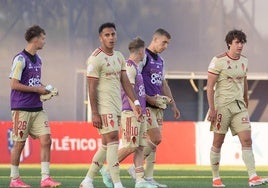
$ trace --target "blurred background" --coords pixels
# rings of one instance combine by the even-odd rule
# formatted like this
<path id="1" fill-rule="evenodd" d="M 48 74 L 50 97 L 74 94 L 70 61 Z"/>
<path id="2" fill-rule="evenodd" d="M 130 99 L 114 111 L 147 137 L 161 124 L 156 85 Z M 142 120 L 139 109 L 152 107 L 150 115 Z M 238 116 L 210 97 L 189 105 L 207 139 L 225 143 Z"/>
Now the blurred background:
<path id="1" fill-rule="evenodd" d="M 87 96 L 85 70 L 86 66 L 85 62 L 93 50 L 99 46 L 98 32 L 99 25 L 105 22 L 116 22 L 118 37 L 116 49 L 121 51 L 127 59 L 128 55 L 127 45 L 132 38 L 139 36 L 145 40 L 148 45 L 151 40 L 152 34 L 157 28 L 163 28 L 169 31 L 172 36 L 171 42 L 167 50 L 162 55 L 166 62 L 166 75 L 177 104 L 183 116 L 177 121 L 201 121 L 205 118 L 208 107 L 206 97 L 206 74 L 208 65 L 212 57 L 223 52 L 227 49 L 224 39 L 227 32 L 235 28 L 241 29 L 247 34 L 248 42 L 244 49 L 244 53 L 249 59 L 249 64 L 250 114 L 252 121 L 268 121 L 267 97 L 268 85 L 268 70 L 266 53 L 268 45 L 267 0 L 171 0 L 165 1 L 159 0 L 39 0 L 0 0 L 0 109 L 0 121 L 11 121 L 10 115 L 9 96 L 10 90 L 8 78 L 13 57 L 19 52 L 23 50 L 26 44 L 24 37 L 25 29 L 36 23 L 45 29 L 47 37 L 45 48 L 38 52 L 43 61 L 42 81 L 46 84 L 51 84 L 58 88 L 60 95 L 44 103 L 44 107 L 48 111 L 49 119 L 53 121 L 84 121 L 88 120 Z M 174 121 L 170 108 L 165 113 L 165 121 Z"/>

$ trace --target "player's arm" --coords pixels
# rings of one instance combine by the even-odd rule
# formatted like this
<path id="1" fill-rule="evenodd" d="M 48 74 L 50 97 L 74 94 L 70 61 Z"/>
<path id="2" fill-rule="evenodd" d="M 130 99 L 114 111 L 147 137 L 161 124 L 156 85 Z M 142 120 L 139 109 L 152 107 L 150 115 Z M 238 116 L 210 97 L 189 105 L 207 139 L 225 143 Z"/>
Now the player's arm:
<path id="1" fill-rule="evenodd" d="M 245 75 L 244 82 L 244 100 L 246 104 L 246 107 L 248 107 L 248 99 L 249 101 L 248 96 L 248 85 L 247 78 Z"/>
<path id="2" fill-rule="evenodd" d="M 97 88 L 99 81 L 97 78 L 89 77 L 88 75 L 87 79 L 88 83 L 88 89 L 90 104 L 91 105 L 92 119 L 93 126 L 99 129 L 103 128 L 102 127 L 102 123 L 100 115 L 98 109 L 98 105 Z"/>
<path id="3" fill-rule="evenodd" d="M 125 70 L 122 70 L 121 73 L 121 83 L 124 90 L 129 98 L 135 105 L 135 112 L 136 112 L 138 117 L 141 117 L 142 116 L 142 112 L 141 107 L 138 100 L 133 88 L 133 87 L 130 82 L 127 75 Z"/>
<path id="4" fill-rule="evenodd" d="M 102 70 L 102 61 L 101 56 L 98 56 L 99 52 L 99 51 L 97 51 L 98 53 L 95 54 L 95 52 L 88 58 L 87 63 L 87 75 L 88 91 L 91 109 L 92 115 L 92 122 L 94 127 L 99 129 L 103 128 L 102 127 L 101 115 L 99 114 L 98 103 L 98 90 L 99 80 Z"/>
<path id="5" fill-rule="evenodd" d="M 126 67 L 126 73 L 130 83 L 134 91 L 135 82 L 136 74 L 136 69 L 133 67 L 135 66 L 129 65 Z M 133 111 L 135 111 L 135 105 L 132 100 L 128 97 L 127 96 L 128 100 L 128 101 Z M 136 95 L 137 97 L 137 93 L 135 93 Z"/>
<path id="6" fill-rule="evenodd" d="M 42 95 L 43 94 L 47 94 L 51 91 L 46 90 L 44 86 L 28 86 L 20 83 L 20 81 L 14 78 L 11 78 L 10 83 L 11 89 L 16 90 L 23 92 L 34 92 L 38 93 Z"/>
<path id="7" fill-rule="evenodd" d="M 210 72 L 208 72 L 207 87 L 207 96 L 209 107 L 208 120 L 212 122 L 214 122 L 216 119 L 216 115 L 217 113 L 215 107 L 214 100 L 214 96 L 215 90 L 214 92 L 214 87 L 218 78 L 218 75 Z"/>
<path id="8" fill-rule="evenodd" d="M 165 78 L 162 83 L 162 89 L 163 95 L 167 96 L 171 99 L 171 103 L 170 103 L 172 108 L 173 114 L 174 112 L 174 116 L 177 120 L 180 116 L 180 112 L 176 105 L 176 104 L 172 95 L 171 89 L 170 88 Z"/>

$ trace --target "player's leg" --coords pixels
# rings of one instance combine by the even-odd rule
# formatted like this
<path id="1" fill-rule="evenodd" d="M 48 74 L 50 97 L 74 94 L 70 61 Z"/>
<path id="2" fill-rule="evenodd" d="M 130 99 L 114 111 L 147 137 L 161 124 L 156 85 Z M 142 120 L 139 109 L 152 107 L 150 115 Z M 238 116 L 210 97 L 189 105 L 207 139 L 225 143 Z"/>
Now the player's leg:
<path id="1" fill-rule="evenodd" d="M 84 179 L 81 183 L 80 186 L 80 188 L 93 188 L 93 180 L 96 175 L 102 166 L 106 159 L 107 147 L 106 145 L 102 145 L 94 155 L 92 159 L 92 162 Z M 104 142 L 103 144 L 105 144 Z"/>
<path id="2" fill-rule="evenodd" d="M 135 152 L 136 149 L 139 145 L 139 136 L 140 125 L 141 123 L 137 121 L 137 119 L 133 111 L 126 110 L 121 113 L 121 118 L 122 140 L 122 147 L 118 152 L 118 158 L 119 162 L 121 162 L 128 156 L 132 153 Z"/>
<path id="3" fill-rule="evenodd" d="M 128 156 L 135 151 L 138 146 L 138 136 L 137 132 L 139 128 L 139 123 L 137 123 L 136 117 L 134 113 L 131 111 L 123 111 L 121 114 L 121 124 L 120 128 L 122 129 L 122 147 L 118 152 L 118 161 L 121 162 Z M 102 175 L 103 181 L 106 187 L 113 187 L 112 181 L 111 178 L 111 174 L 109 168 L 102 167 L 100 171 L 101 175 Z"/>
<path id="4" fill-rule="evenodd" d="M 268 178 L 262 178 L 257 175 L 255 167 L 255 161 L 253 152 L 252 148 L 251 127 L 249 120 L 248 113 L 246 109 L 243 109 L 245 110 L 238 114 L 233 118 L 233 122 L 232 130 L 233 134 L 237 134 L 239 138 L 242 148 L 242 158 L 245 164 L 249 177 L 249 181 L 248 179 L 249 186 L 254 186 L 263 184 L 268 182 Z M 239 107 L 243 108 L 242 103 Z"/>
<path id="5" fill-rule="evenodd" d="M 221 180 L 219 172 L 220 163 L 221 155 L 221 148 L 225 138 L 225 136 L 228 130 L 232 118 L 232 114 L 229 109 L 229 106 L 225 106 L 217 109 L 217 118 L 215 122 L 211 122 L 210 130 L 214 132 L 213 135 L 213 140 L 211 149 L 210 154 L 210 159 L 212 174 L 213 177 L 212 182 L 213 187 L 225 187 Z"/>
<path id="6" fill-rule="evenodd" d="M 47 115 L 46 115 L 45 111 L 41 111 L 37 112 L 33 112 L 32 114 L 33 118 L 31 130 L 30 128 L 29 133 L 33 138 L 39 138 L 40 142 L 40 147 L 41 167 L 41 178 L 40 187 L 49 187 L 53 186 L 55 187 L 61 185 L 61 183 L 59 182 L 54 181 L 50 176 L 50 160 L 51 142 L 50 129 Z"/>
<path id="7" fill-rule="evenodd" d="M 139 123 L 138 132 L 138 144 L 139 144 L 136 148 L 134 155 L 135 174 L 136 183 L 144 181 L 144 165 L 143 167 L 144 161 L 144 155 L 143 151 L 145 146 L 146 148 L 147 144 L 147 125 L 145 122 L 141 122 L 137 122 L 137 124 Z"/>
<path id="8" fill-rule="evenodd" d="M 147 132 L 148 137 L 147 140 L 147 145 L 144 149 L 144 155 L 146 163 L 145 172 L 145 177 L 148 178 L 152 178 L 153 176 L 154 167 L 156 156 L 156 149 L 158 144 L 160 144 L 162 137 L 161 138 L 161 133 L 159 127 L 155 127 L 155 128 L 148 129 Z"/>
<path id="9" fill-rule="evenodd" d="M 147 134 L 148 136 L 147 142 L 147 146 L 144 149 L 144 154 L 146 162 L 145 171 L 145 179 L 152 184 L 156 185 L 159 187 L 167 187 L 167 185 L 156 182 L 153 177 L 154 168 L 156 157 L 156 151 L 157 146 L 161 143 L 162 137 L 161 133 L 163 118 L 163 111 L 162 109 L 154 108 L 147 107 L 146 110 Z"/>
<path id="10" fill-rule="evenodd" d="M 12 120 L 13 124 L 12 137 L 14 143 L 13 147 L 11 151 L 11 169 L 10 176 L 11 178 L 10 187 L 29 187 L 31 186 L 25 183 L 20 179 L 19 168 L 20 156 L 23 149 L 25 145 L 26 140 L 28 136 L 29 124 L 29 120 L 30 114 L 29 112 L 17 111 L 12 111 Z"/>
<path id="11" fill-rule="evenodd" d="M 213 187 L 224 187 L 226 186 L 222 183 L 219 172 L 220 163 L 221 155 L 221 147 L 223 143 L 225 136 L 225 134 L 222 134 L 214 133 L 213 142 L 210 153 L 210 162 L 212 171 L 213 183 Z"/>
<path id="12" fill-rule="evenodd" d="M 102 122 L 104 122 L 103 127 L 100 131 L 101 131 L 104 139 L 107 144 L 107 149 L 106 158 L 109 172 L 110 172 L 112 180 L 113 180 L 114 188 L 123 188 L 123 186 L 120 179 L 119 170 L 118 152 L 119 142 L 119 138 L 118 133 L 120 117 L 110 114 L 106 115 L 102 115 Z M 109 131 L 105 130 L 105 126 L 108 130 Z M 102 131 L 107 131 L 106 134 Z"/>

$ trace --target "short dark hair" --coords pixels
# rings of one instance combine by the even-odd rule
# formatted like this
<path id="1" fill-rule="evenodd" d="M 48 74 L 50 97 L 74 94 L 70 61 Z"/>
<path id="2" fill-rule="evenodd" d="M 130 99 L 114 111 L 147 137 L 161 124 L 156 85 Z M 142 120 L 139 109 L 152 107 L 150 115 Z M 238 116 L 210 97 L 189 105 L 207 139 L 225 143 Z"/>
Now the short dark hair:
<path id="1" fill-rule="evenodd" d="M 171 39 L 171 36 L 169 32 L 162 28 L 158 28 L 154 33 L 154 35 L 157 34 L 166 36 L 168 39 Z"/>
<path id="2" fill-rule="evenodd" d="M 229 50 L 230 46 L 228 45 L 231 44 L 234 39 L 238 39 L 239 42 L 246 43 L 247 41 L 247 39 L 245 38 L 247 38 L 245 33 L 241 30 L 234 29 L 234 30 L 229 31 L 226 36 L 225 39 L 225 41 Z"/>
<path id="3" fill-rule="evenodd" d="M 140 48 L 145 47 L 145 43 L 141 38 L 137 37 L 135 38 L 129 43 L 128 48 L 130 52 L 132 52 Z"/>
<path id="4" fill-rule="evenodd" d="M 46 34 L 44 29 L 42 28 L 38 25 L 34 25 L 30 27 L 26 30 L 25 35 L 25 39 L 27 42 L 32 41 L 30 40 L 36 37 L 38 37 L 42 34 L 46 35 L 44 34 Z"/>
<path id="5" fill-rule="evenodd" d="M 104 30 L 102 29 L 109 28 L 114 28 L 116 30 L 115 24 L 111 22 L 106 22 L 108 23 L 103 23 L 99 28 L 99 34 Z"/>

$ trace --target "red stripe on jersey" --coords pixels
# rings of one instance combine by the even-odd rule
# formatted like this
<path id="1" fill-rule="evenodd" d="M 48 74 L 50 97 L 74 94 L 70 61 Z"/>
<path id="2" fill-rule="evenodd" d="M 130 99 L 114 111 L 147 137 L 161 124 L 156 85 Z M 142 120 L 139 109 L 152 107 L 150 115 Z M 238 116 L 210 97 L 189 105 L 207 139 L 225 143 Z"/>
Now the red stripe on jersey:
<path id="1" fill-rule="evenodd" d="M 92 56 L 96 56 L 101 52 L 103 51 L 99 48 L 97 48 L 92 54 Z"/>
<path id="2" fill-rule="evenodd" d="M 225 52 L 221 54 L 216 56 L 217 58 L 221 58 L 226 56 L 228 54 Z"/>
<path id="3" fill-rule="evenodd" d="M 209 71 L 208 71 L 208 73 L 215 75 L 220 75 Z"/>
<path id="4" fill-rule="evenodd" d="M 86 77 L 90 79 L 94 79 L 98 80 L 99 78 L 98 77 L 88 76 Z"/>

